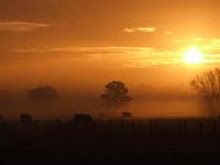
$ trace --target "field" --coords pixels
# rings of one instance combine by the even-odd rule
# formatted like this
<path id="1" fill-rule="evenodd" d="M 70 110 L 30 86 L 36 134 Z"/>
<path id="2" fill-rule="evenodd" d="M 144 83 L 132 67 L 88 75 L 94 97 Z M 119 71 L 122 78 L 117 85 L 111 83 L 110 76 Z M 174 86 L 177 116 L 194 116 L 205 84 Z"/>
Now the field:
<path id="1" fill-rule="evenodd" d="M 144 119 L 134 120 L 128 119 L 124 120 L 120 119 L 110 120 L 96 120 L 94 125 L 82 125 L 75 127 L 70 121 L 36 121 L 32 124 L 28 126 L 21 126 L 19 122 L 13 121 L 8 121 L 5 123 L 1 123 L 0 145 L 1 155 L 10 156 L 14 154 L 20 158 L 25 157 L 25 159 L 31 158 L 31 160 L 35 159 L 39 161 L 43 158 L 44 160 L 47 158 L 57 161 L 61 161 L 64 159 L 87 161 L 99 161 L 108 159 L 113 160 L 121 159 L 125 161 L 136 160 L 154 161 L 171 160 L 175 160 L 179 158 L 193 158 L 201 160 L 210 160 L 218 157 L 220 149 L 220 145 L 219 141 L 220 135 L 220 120 L 216 119 L 199 119 L 194 118 L 190 119 Z"/>

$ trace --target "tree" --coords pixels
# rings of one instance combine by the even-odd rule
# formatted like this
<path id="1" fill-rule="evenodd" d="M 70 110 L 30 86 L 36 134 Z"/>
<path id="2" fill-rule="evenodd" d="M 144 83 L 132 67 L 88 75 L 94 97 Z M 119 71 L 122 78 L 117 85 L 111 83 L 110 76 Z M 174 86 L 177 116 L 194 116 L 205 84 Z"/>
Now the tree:
<path id="1" fill-rule="evenodd" d="M 106 88 L 104 94 L 101 95 L 101 97 L 106 103 L 115 104 L 120 104 L 128 102 L 132 100 L 132 96 L 131 98 L 128 94 L 127 96 L 128 92 L 128 89 L 123 82 L 117 81 L 113 81 L 109 83 L 104 87 Z"/>
<path id="2" fill-rule="evenodd" d="M 35 88 L 34 88 L 29 91 L 28 94 L 28 98 L 30 101 L 37 102 L 48 102 L 57 101 L 59 97 L 59 95 L 57 89 L 54 88 L 50 86 L 43 86 Z"/>
<path id="3" fill-rule="evenodd" d="M 192 82 L 191 83 L 191 84 L 199 96 L 203 99 L 207 106 L 210 112 L 210 113 L 214 114 L 218 113 L 220 105 L 220 69 L 218 68 L 216 68 L 216 69 L 208 71 L 196 76 Z"/>

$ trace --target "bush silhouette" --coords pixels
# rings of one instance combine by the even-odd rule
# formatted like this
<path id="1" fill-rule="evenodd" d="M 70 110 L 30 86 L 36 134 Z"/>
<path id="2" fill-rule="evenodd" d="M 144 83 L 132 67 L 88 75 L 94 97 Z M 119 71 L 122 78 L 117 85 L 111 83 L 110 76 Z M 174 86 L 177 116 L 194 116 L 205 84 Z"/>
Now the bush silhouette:
<path id="1" fill-rule="evenodd" d="M 219 110 L 220 104 L 220 69 L 218 68 L 216 68 L 216 69 L 208 71 L 196 76 L 192 82 L 191 83 L 194 89 L 197 93 L 203 100 L 206 104 L 211 114 L 217 114 Z"/>
<path id="2" fill-rule="evenodd" d="M 74 126 L 82 128 L 85 127 L 83 128 L 90 127 L 94 127 L 94 123 L 95 124 L 91 115 L 87 114 L 75 114 L 73 118 L 73 122 Z"/>
<path id="3" fill-rule="evenodd" d="M 22 129 L 25 128 L 23 129 L 30 128 L 33 126 L 33 120 L 31 115 L 29 114 L 21 114 L 20 117 L 20 126 Z"/>
<path id="4" fill-rule="evenodd" d="M 122 117 L 125 118 L 131 118 L 132 117 L 132 113 L 130 112 L 122 112 Z"/>
<path id="5" fill-rule="evenodd" d="M 131 98 L 128 94 L 128 89 L 123 82 L 117 81 L 113 81 L 109 83 L 105 86 L 105 90 L 104 94 L 101 95 L 101 98 L 106 102 L 112 104 L 119 104 L 128 102 L 132 100 L 132 96 Z"/>
<path id="6" fill-rule="evenodd" d="M 46 102 L 57 101 L 59 97 L 59 95 L 57 89 L 54 88 L 50 86 L 41 86 L 43 87 L 39 87 L 31 89 L 28 93 L 28 99 L 33 102 Z"/>

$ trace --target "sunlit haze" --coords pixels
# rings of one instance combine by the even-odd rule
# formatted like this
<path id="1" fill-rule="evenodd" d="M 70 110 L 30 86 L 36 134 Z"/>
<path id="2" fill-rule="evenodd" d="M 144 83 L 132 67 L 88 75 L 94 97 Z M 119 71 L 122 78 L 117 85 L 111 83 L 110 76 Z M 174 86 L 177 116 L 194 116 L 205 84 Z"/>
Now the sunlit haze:
<path id="1" fill-rule="evenodd" d="M 199 52 L 200 51 L 195 48 L 191 48 L 185 53 L 184 62 L 187 64 L 198 64 L 203 62 L 203 54 Z"/>
<path id="2" fill-rule="evenodd" d="M 0 0 L 0 71 L 1 75 L 0 82 L 1 96 L 6 100 L 13 99 L 16 103 L 9 105 L 3 113 L 14 116 L 22 111 L 30 111 L 28 106 L 16 100 L 17 97 L 24 102 L 28 90 L 38 86 L 50 85 L 59 90 L 63 100 L 69 100 L 67 108 L 62 111 L 56 110 L 49 110 L 44 115 L 54 114 L 57 116 L 71 114 L 75 111 L 96 112 L 103 108 L 99 102 L 99 97 L 108 82 L 117 80 L 125 83 L 134 99 L 128 108 L 139 116 L 194 116 L 203 115 L 199 109 L 196 102 L 191 103 L 195 93 L 190 85 L 193 78 L 198 74 L 218 66 L 220 62 L 220 55 L 219 6 L 217 1 L 211 0 L 85 0 Z M 174 99 L 174 104 L 164 102 L 159 108 L 155 100 L 166 100 Z M 179 100 L 188 99 L 190 103 L 186 104 Z M 183 105 L 181 110 L 176 110 Z M 19 105 L 16 109 L 13 105 Z M 90 108 L 92 104 L 96 108 Z M 163 106 L 167 110 L 161 110 Z M 85 105 L 85 101 L 89 100 Z"/>

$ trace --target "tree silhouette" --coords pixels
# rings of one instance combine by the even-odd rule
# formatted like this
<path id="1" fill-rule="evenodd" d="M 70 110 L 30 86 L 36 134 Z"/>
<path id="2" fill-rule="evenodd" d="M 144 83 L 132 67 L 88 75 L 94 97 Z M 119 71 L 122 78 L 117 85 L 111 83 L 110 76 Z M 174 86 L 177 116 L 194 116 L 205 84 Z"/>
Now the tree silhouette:
<path id="1" fill-rule="evenodd" d="M 128 102 L 132 100 L 132 99 L 128 94 L 127 96 L 128 92 L 128 89 L 123 82 L 117 81 L 113 81 L 109 83 L 104 87 L 106 88 L 104 94 L 101 95 L 101 98 L 108 103 L 113 104 L 119 104 Z"/>
<path id="2" fill-rule="evenodd" d="M 43 86 L 35 88 L 34 88 L 29 91 L 28 94 L 28 98 L 30 101 L 37 102 L 46 102 L 57 101 L 59 97 L 59 95 L 57 89 L 54 88 L 50 86 Z"/>
<path id="3" fill-rule="evenodd" d="M 191 83 L 191 84 L 199 96 L 203 98 L 204 101 L 208 107 L 210 113 L 214 114 L 218 113 L 220 105 L 220 69 L 218 68 L 216 68 L 216 69 L 208 71 L 196 76 L 192 82 Z"/>

